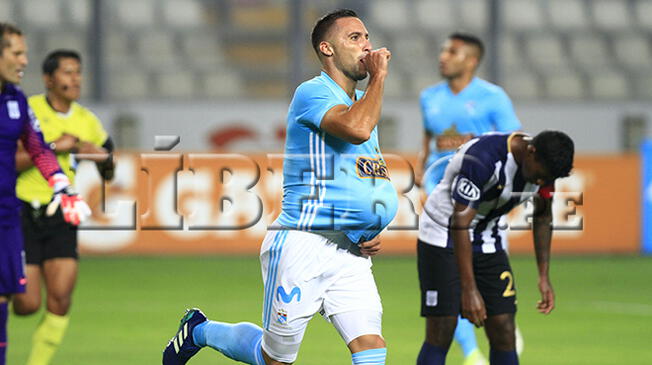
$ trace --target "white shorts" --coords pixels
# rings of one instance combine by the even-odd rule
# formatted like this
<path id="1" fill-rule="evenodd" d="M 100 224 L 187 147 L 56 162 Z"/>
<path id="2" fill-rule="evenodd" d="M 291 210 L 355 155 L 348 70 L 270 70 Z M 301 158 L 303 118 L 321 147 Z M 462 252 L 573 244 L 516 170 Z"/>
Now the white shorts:
<path id="1" fill-rule="evenodd" d="M 321 313 L 328 321 L 333 316 L 347 312 L 359 312 L 370 320 L 346 321 L 347 328 L 341 328 L 341 321 L 333 322 L 347 344 L 354 338 L 364 334 L 381 334 L 380 321 L 382 310 L 381 302 L 371 270 L 372 263 L 370 258 L 355 255 L 344 249 L 320 235 L 308 232 L 289 230 L 268 231 L 262 245 L 260 257 L 264 284 L 263 327 L 265 334 L 263 338 L 263 350 L 277 361 L 292 362 L 296 359 L 298 348 L 308 323 L 315 313 Z"/>

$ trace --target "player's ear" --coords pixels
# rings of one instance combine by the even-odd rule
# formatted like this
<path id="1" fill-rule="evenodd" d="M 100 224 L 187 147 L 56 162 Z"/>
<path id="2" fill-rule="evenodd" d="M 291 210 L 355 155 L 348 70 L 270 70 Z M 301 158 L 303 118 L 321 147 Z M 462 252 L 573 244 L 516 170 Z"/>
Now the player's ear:
<path id="1" fill-rule="evenodd" d="M 534 145 L 530 144 L 528 144 L 527 148 L 527 152 L 530 154 L 534 154 L 536 151 L 536 147 Z"/>
<path id="2" fill-rule="evenodd" d="M 319 50 L 322 55 L 326 57 L 331 57 L 334 53 L 333 49 L 330 43 L 326 41 L 322 41 L 319 45 Z"/>
<path id="3" fill-rule="evenodd" d="M 479 61 L 477 56 L 475 55 L 474 55 L 469 58 L 469 61 L 473 70 L 477 70 L 477 69 L 479 65 Z"/>
<path id="4" fill-rule="evenodd" d="M 48 90 L 52 88 L 53 88 L 53 81 L 51 76 L 47 74 L 43 74 L 42 77 L 45 86 Z"/>
<path id="5" fill-rule="evenodd" d="M 474 50 L 467 46 L 465 48 L 465 62 L 470 69 L 472 70 L 476 70 L 478 66 L 478 60 Z"/>

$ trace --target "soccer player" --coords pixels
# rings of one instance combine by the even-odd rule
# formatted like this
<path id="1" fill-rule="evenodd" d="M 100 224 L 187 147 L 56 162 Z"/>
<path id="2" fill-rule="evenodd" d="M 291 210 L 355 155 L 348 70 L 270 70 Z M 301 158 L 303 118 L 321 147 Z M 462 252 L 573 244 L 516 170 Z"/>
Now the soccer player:
<path id="1" fill-rule="evenodd" d="M 452 33 L 448 38 L 439 54 L 439 71 L 445 81 L 425 89 L 421 94 L 420 101 L 425 131 L 422 150 L 415 171 L 415 182 L 423 188 L 428 196 L 441 179 L 449 160 L 459 146 L 473 137 L 492 131 L 511 132 L 521 129 L 521 124 L 514 111 L 511 101 L 502 88 L 480 78 L 475 75 L 484 54 L 484 45 L 478 37 L 464 33 Z M 487 364 L 478 347 L 473 327 L 467 319 L 460 319 L 454 337 L 463 350 L 466 365 L 476 365 Z M 430 332 L 427 318 L 426 331 Z"/>
<path id="2" fill-rule="evenodd" d="M 391 53 L 384 47 L 373 51 L 367 30 L 354 11 L 344 9 L 329 13 L 317 21 L 312 32 L 312 45 L 323 67 L 321 75 L 302 83 L 296 90 L 288 112 L 284 167 L 284 195 L 281 214 L 263 241 L 260 257 L 264 282 L 263 329 L 249 323 L 229 324 L 207 320 L 199 310 L 191 310 L 182 318 L 179 330 L 166 347 L 163 356 L 163 365 L 183 364 L 202 347 L 209 346 L 238 361 L 259 365 L 292 364 L 296 359 L 309 320 L 318 312 L 334 325 L 352 353 L 352 364 L 385 365 L 386 345 L 381 333 L 382 306 L 371 270 L 371 258 L 380 251 L 379 233 L 394 217 L 397 207 L 397 195 L 389 180 L 386 164 L 380 152 L 376 126 L 380 117 L 384 85 Z M 370 76 L 366 92 L 356 90 L 356 83 Z"/>
<path id="3" fill-rule="evenodd" d="M 28 61 L 25 40 L 20 29 L 8 23 L 0 23 L 0 234 L 3 238 L 0 244 L 0 365 L 4 365 L 7 342 L 6 326 L 8 315 L 8 303 L 13 294 L 24 292 L 26 283 L 24 264 L 23 237 L 20 222 L 20 205 L 16 195 L 16 177 L 15 158 L 18 139 L 22 142 L 25 149 L 40 172 L 54 190 L 54 194 L 48 214 L 60 206 L 66 221 L 76 224 L 83 220 L 90 212 L 89 208 L 73 190 L 68 179 L 59 166 L 55 156 L 43 140 L 38 121 L 29 106 L 26 97 L 17 85 L 21 80 Z"/>
<path id="4" fill-rule="evenodd" d="M 441 365 L 445 363 L 445 358 L 453 337 L 459 314 L 479 327 L 484 326 L 490 345 L 490 364 L 495 365 L 518 365 L 515 341 L 516 289 L 514 279 L 504 247 L 506 214 L 519 204 L 533 198 L 534 203 L 533 222 L 533 237 L 538 268 L 541 299 L 538 304 L 538 310 L 546 315 L 554 309 L 554 293 L 548 275 L 552 229 L 552 195 L 555 180 L 569 175 L 573 163 L 574 143 L 564 132 L 544 131 L 533 138 L 518 132 L 510 134 L 492 133 L 475 138 L 464 144 L 452 158 L 441 181 L 427 199 L 420 221 L 418 245 L 418 260 L 422 299 L 422 311 L 428 319 L 428 337 L 419 356 L 419 364 Z"/>
<path id="5" fill-rule="evenodd" d="M 446 80 L 422 90 L 420 101 L 425 131 L 422 149 L 416 171 L 416 183 L 423 185 L 428 195 L 441 179 L 449 159 L 460 145 L 474 137 L 490 131 L 511 132 L 521 129 L 521 124 L 514 111 L 510 98 L 501 87 L 475 76 L 484 54 L 484 45 L 478 37 L 464 33 L 452 33 L 448 38 L 439 54 L 439 74 Z"/>
<path id="6" fill-rule="evenodd" d="M 45 214 L 47 204 L 52 198 L 53 190 L 32 163 L 26 150 L 19 147 L 16 157 L 16 166 L 20 173 L 17 180 L 17 196 L 22 202 L 22 224 L 26 257 L 26 273 L 27 283 L 26 292 L 15 296 L 13 302 L 14 312 L 19 315 L 35 314 L 41 304 L 41 286 L 46 288 L 46 311 L 33 337 L 32 348 L 26 365 L 47 365 L 61 342 L 69 322 L 68 313 L 77 276 L 77 229 L 66 222 L 60 211 L 50 217 Z M 113 151 L 113 144 L 97 117 L 89 110 L 76 102 L 80 96 L 82 79 L 80 54 L 71 50 L 57 50 L 47 55 L 42 65 L 42 70 L 46 93 L 29 97 L 29 104 L 39 121 L 44 138 L 56 155 L 60 166 L 70 180 L 74 182 L 76 159 L 89 159 L 97 162 L 102 178 L 109 180 L 112 176 L 114 167 L 109 153 Z"/>

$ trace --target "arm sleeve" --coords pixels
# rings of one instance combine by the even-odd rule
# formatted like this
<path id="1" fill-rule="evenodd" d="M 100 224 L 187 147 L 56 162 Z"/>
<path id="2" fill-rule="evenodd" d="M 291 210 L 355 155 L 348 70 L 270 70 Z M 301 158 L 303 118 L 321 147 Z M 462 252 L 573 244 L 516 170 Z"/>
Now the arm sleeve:
<path id="1" fill-rule="evenodd" d="M 28 105 L 27 110 L 28 119 L 26 117 L 23 126 L 23 130 L 20 138 L 26 151 L 27 151 L 34 164 L 38 169 L 46 180 L 54 174 L 57 173 L 63 173 L 57 161 L 56 157 L 49 147 L 44 141 L 40 128 L 39 122 L 30 107 Z"/>
<path id="2" fill-rule="evenodd" d="M 332 93 L 328 87 L 324 85 L 313 83 L 305 83 L 298 88 L 295 94 L 293 102 L 293 106 L 296 111 L 297 122 L 309 126 L 319 128 L 323 117 L 327 111 L 337 105 L 343 104 L 334 98 Z"/>
<path id="3" fill-rule="evenodd" d="M 461 204 L 477 209 L 480 203 L 482 197 L 484 185 L 489 181 L 493 173 L 492 165 L 489 161 L 484 161 L 482 153 L 473 153 L 475 149 L 472 148 L 464 154 L 462 164 L 459 172 L 452 184 L 451 191 L 451 196 L 453 200 Z"/>
<path id="4" fill-rule="evenodd" d="M 497 93 L 495 97 L 495 109 L 493 113 L 493 122 L 497 131 L 504 132 L 511 132 L 523 129 L 522 128 L 521 124 L 515 113 L 512 102 L 504 90 L 500 89 L 500 92 Z"/>

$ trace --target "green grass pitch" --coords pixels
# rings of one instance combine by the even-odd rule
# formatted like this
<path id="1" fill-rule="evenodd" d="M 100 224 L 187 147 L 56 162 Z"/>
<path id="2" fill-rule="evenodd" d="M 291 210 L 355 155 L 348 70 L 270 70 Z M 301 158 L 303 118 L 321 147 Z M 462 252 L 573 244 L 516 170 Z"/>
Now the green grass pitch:
<path id="1" fill-rule="evenodd" d="M 74 299 L 70 328 L 53 364 L 77 365 L 160 364 L 162 348 L 175 332 L 184 308 L 198 305 L 210 318 L 232 322 L 244 320 L 260 324 L 262 284 L 258 261 L 256 257 L 150 258 L 85 258 L 81 260 L 80 275 Z M 630 257 L 553 257 L 551 275 L 557 296 L 557 307 L 550 316 L 543 316 L 536 312 L 535 305 L 538 298 L 535 263 L 533 257 L 513 257 L 512 263 L 515 274 L 519 305 L 517 321 L 525 339 L 525 349 L 520 363 L 532 365 L 568 364 L 573 365 L 652 364 L 652 284 L 652 258 Z M 384 332 L 388 345 L 388 364 L 414 364 L 423 338 L 423 320 L 418 313 L 419 306 L 415 259 L 411 257 L 382 257 L 375 258 L 374 271 L 384 306 Z M 297 365 L 350 364 L 350 355 L 333 327 L 317 315 L 309 325 Z M 42 314 L 24 318 L 11 316 L 9 326 L 8 364 L 24 364 L 33 332 Z M 236 364 L 211 349 L 203 349 L 189 364 Z M 460 348 L 453 346 L 448 357 L 448 364 L 461 364 Z M 486 354 L 487 345 L 483 333 L 477 331 L 479 341 Z"/>

